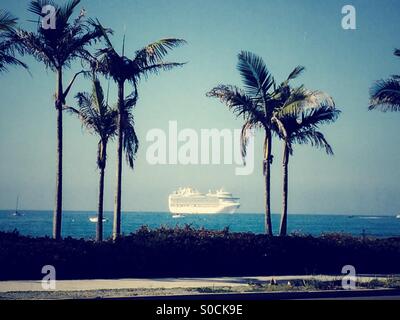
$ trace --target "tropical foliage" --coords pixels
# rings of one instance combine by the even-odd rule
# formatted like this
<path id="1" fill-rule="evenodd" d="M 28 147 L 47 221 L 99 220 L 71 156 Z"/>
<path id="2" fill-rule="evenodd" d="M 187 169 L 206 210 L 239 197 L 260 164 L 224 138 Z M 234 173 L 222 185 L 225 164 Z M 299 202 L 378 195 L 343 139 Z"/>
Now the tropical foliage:
<path id="1" fill-rule="evenodd" d="M 246 156 L 246 149 L 249 137 L 249 131 L 253 129 L 262 129 L 265 133 L 263 151 L 264 159 L 263 164 L 265 180 L 265 232 L 269 235 L 273 235 L 271 219 L 271 165 L 273 161 L 273 157 L 271 152 L 272 148 L 273 119 L 277 112 L 283 113 L 292 111 L 304 102 L 305 96 L 300 92 L 296 92 L 297 95 L 290 93 L 289 86 L 290 81 L 295 79 L 303 72 L 304 68 L 300 66 L 296 67 L 282 84 L 278 85 L 265 64 L 262 58 L 250 52 L 243 51 L 239 54 L 237 68 L 241 76 L 244 86 L 243 90 L 234 85 L 220 85 L 212 89 L 206 96 L 218 98 L 224 103 L 239 117 L 243 117 L 245 122 L 242 127 L 242 153 L 244 160 Z"/>
<path id="2" fill-rule="evenodd" d="M 57 113 L 57 151 L 56 200 L 53 223 L 53 237 L 59 241 L 61 237 L 62 203 L 63 111 L 67 110 L 79 116 L 84 126 L 99 137 L 97 160 L 97 165 L 100 171 L 98 213 L 97 240 L 101 241 L 103 237 L 103 220 L 104 176 L 107 158 L 107 145 L 110 139 L 117 138 L 117 181 L 114 206 L 113 239 L 117 239 L 121 233 L 122 159 L 124 153 L 129 167 L 133 168 L 139 145 L 139 141 L 135 129 L 133 110 L 137 103 L 139 82 L 151 75 L 183 66 L 184 63 L 165 61 L 166 56 L 174 49 L 186 43 L 184 39 L 172 38 L 162 39 L 149 44 L 133 53 L 130 58 L 125 53 L 125 35 L 123 40 L 121 53 L 116 50 L 109 36 L 113 31 L 103 27 L 99 20 L 87 19 L 83 9 L 74 18 L 73 16 L 81 0 L 70 0 L 61 5 L 55 3 L 51 0 L 35 0 L 30 2 L 28 10 L 35 16 L 34 31 L 16 30 L 17 19 L 5 11 L 0 11 L 0 72 L 6 71 L 9 65 L 17 65 L 28 68 L 23 62 L 16 57 L 18 53 L 22 55 L 30 55 L 57 75 L 54 105 Z M 297 66 L 282 83 L 278 83 L 270 72 L 262 58 L 248 51 L 242 51 L 238 56 L 237 69 L 242 79 L 243 89 L 233 85 L 217 85 L 206 96 L 217 98 L 231 109 L 236 116 L 245 119 L 242 126 L 241 145 L 243 160 L 246 161 L 247 147 L 251 133 L 254 129 L 260 129 L 264 132 L 263 155 L 263 172 L 265 179 L 265 231 L 268 236 L 272 236 L 271 209 L 271 167 L 273 160 L 272 149 L 273 137 L 278 136 L 283 142 L 283 204 L 280 234 L 285 236 L 287 231 L 288 177 L 289 158 L 293 153 L 293 144 L 306 144 L 323 149 L 329 154 L 334 154 L 331 147 L 319 129 L 320 125 L 335 121 L 339 115 L 332 98 L 319 91 L 309 91 L 302 86 L 293 88 L 290 83 L 303 73 L 305 67 Z M 371 109 L 400 111 L 400 76 L 394 75 L 387 80 L 379 80 L 371 90 Z M 81 92 L 76 96 L 77 108 L 67 106 L 66 99 L 79 74 L 93 74 L 93 87 L 91 93 Z M 97 75 L 102 75 L 116 83 L 118 90 L 118 102 L 114 108 L 110 108 Z M 71 67 L 74 61 L 80 61 L 82 66 L 89 66 L 91 71 L 79 70 L 72 78 L 68 85 L 64 87 L 64 70 Z M 42 21 L 48 13 L 43 13 L 43 8 L 48 5 L 55 8 L 55 27 L 43 28 Z M 106 46 L 96 51 L 90 49 L 93 44 L 100 40 L 104 41 Z M 129 95 L 125 93 L 126 84 L 130 85 Z M 400 57 L 400 50 L 396 49 L 394 54 Z"/>
<path id="3" fill-rule="evenodd" d="M 97 19 L 96 28 L 102 31 L 102 35 L 105 40 L 106 47 L 98 51 L 95 58 L 91 61 L 97 71 L 114 80 L 118 86 L 118 97 L 117 146 L 117 184 L 115 198 L 113 232 L 113 238 L 115 239 L 119 237 L 121 233 L 121 217 L 122 175 L 122 157 L 123 149 L 127 150 L 126 156 L 129 166 L 133 169 L 135 155 L 137 150 L 132 149 L 138 147 L 138 140 L 134 130 L 128 134 L 124 134 L 128 129 L 125 128 L 125 124 L 133 120 L 132 109 L 136 104 L 138 97 L 138 84 L 141 79 L 146 77 L 151 74 L 157 74 L 161 71 L 169 70 L 183 65 L 182 63 L 166 62 L 163 60 L 170 50 L 186 43 L 184 40 L 171 38 L 163 39 L 150 44 L 135 52 L 132 59 L 125 56 L 125 38 L 123 44 L 122 52 L 120 55 L 113 45 L 104 27 L 103 27 Z M 126 99 L 125 97 L 125 82 L 131 83 L 133 89 Z"/>
<path id="4" fill-rule="evenodd" d="M 370 89 L 370 103 L 369 110 L 379 110 L 383 112 L 392 111 L 400 111 L 400 75 L 393 75 L 389 78 L 384 80 L 380 80 L 376 82 Z M 400 57 L 400 49 L 395 49 L 394 54 L 395 56 Z"/>
<path id="5" fill-rule="evenodd" d="M 63 70 L 70 67 L 73 61 L 80 58 L 87 59 L 90 55 L 88 49 L 102 34 L 99 29 L 95 28 L 85 17 L 82 11 L 74 20 L 72 17 L 81 0 L 71 0 L 62 5 L 59 5 L 50 0 L 35 0 L 31 2 L 28 10 L 35 15 L 37 19 L 36 28 L 34 32 L 23 30 L 18 30 L 15 34 L 13 38 L 16 42 L 21 44 L 23 52 L 32 56 L 46 67 L 56 73 L 57 79 L 55 97 L 55 108 L 57 112 L 57 144 L 56 201 L 53 222 L 53 237 L 57 239 L 61 239 L 62 201 L 62 163 L 63 141 L 63 110 L 66 98 L 76 78 L 81 72 L 76 73 L 64 91 L 63 82 Z M 52 5 L 55 9 L 55 28 L 42 28 L 41 20 L 47 15 L 41 11 L 45 5 Z"/>
<path id="6" fill-rule="evenodd" d="M 8 70 L 8 66 L 12 65 L 24 67 L 26 69 L 28 68 L 27 65 L 20 60 L 16 58 L 16 52 L 18 49 L 18 42 L 13 41 L 15 33 L 15 28 L 17 24 L 18 19 L 14 17 L 9 13 L 3 10 L 0 10 L 0 73 L 4 72 Z"/>
<path id="7" fill-rule="evenodd" d="M 108 96 L 106 100 L 99 79 L 94 76 L 93 79 L 92 93 L 82 92 L 78 93 L 76 97 L 78 106 L 79 108 L 68 107 L 67 109 L 79 117 L 83 126 L 87 128 L 92 134 L 96 134 L 99 138 L 97 157 L 97 163 L 100 173 L 99 189 L 98 212 L 98 217 L 96 232 L 96 239 L 99 243 L 103 238 L 103 214 L 104 192 L 104 180 L 107 157 L 107 147 L 108 141 L 116 135 L 117 129 L 116 120 L 117 122 L 117 111 L 108 105 Z M 129 126 L 133 126 L 133 122 L 127 125 Z"/>
<path id="8" fill-rule="evenodd" d="M 323 134 L 319 130 L 319 125 L 333 123 L 337 118 L 340 112 L 336 109 L 332 99 L 329 98 L 321 100 L 313 98 L 320 96 L 324 96 L 322 93 L 312 92 L 301 87 L 295 89 L 289 88 L 290 94 L 288 101 L 282 109 L 276 113 L 273 119 L 275 126 L 274 130 L 283 141 L 283 155 L 282 159 L 283 175 L 283 194 L 282 211 L 280 229 L 280 235 L 283 236 L 287 235 L 288 192 L 288 172 L 289 158 L 293 153 L 293 148 L 294 144 L 309 144 L 314 147 L 319 148 L 323 148 L 328 155 L 333 155 L 333 150 Z M 296 108 L 293 108 L 290 103 L 291 99 L 296 99 L 302 95 L 304 99 L 303 104 Z M 291 110 L 284 110 L 288 108 Z"/>

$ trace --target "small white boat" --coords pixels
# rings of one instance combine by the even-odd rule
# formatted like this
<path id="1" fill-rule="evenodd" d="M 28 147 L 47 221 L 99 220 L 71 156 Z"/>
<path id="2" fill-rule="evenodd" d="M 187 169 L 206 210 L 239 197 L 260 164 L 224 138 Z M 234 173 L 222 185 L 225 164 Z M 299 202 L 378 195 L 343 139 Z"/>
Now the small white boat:
<path id="1" fill-rule="evenodd" d="M 400 219 L 400 214 L 399 214 L 395 217 L 398 219 Z"/>
<path id="2" fill-rule="evenodd" d="M 172 218 L 176 219 L 177 218 L 183 218 L 186 216 L 179 214 L 176 214 L 172 215 Z"/>
<path id="3" fill-rule="evenodd" d="M 19 196 L 17 196 L 16 204 L 16 208 L 14 212 L 11 214 L 14 216 L 23 216 L 24 214 L 18 211 L 19 201 Z"/>
<path id="4" fill-rule="evenodd" d="M 91 217 L 89 218 L 90 222 L 95 223 L 99 222 L 98 221 L 98 217 Z M 104 222 L 107 222 L 107 219 L 105 218 L 104 217 L 102 221 Z"/>
<path id="5" fill-rule="evenodd" d="M 16 211 L 17 212 L 15 212 L 11 215 L 16 216 L 21 216 L 25 215 L 21 213 Z"/>

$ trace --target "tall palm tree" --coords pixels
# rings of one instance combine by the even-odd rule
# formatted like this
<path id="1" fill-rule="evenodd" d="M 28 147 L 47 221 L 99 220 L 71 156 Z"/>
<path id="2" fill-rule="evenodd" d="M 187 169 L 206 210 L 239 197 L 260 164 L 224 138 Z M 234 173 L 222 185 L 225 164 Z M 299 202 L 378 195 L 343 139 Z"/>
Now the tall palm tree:
<path id="1" fill-rule="evenodd" d="M 125 117 L 132 117 L 130 108 L 124 108 L 124 102 L 125 83 L 128 82 L 133 86 L 133 91 L 129 96 L 130 103 L 131 107 L 135 106 L 138 96 L 137 86 L 140 79 L 146 77 L 150 74 L 156 74 L 163 70 L 168 70 L 183 65 L 182 63 L 166 62 L 163 59 L 168 53 L 172 49 L 186 43 L 186 40 L 172 38 L 164 39 L 154 42 L 135 52 L 132 59 L 125 56 L 125 36 L 122 48 L 122 54 L 119 54 L 112 44 L 105 30 L 97 19 L 97 27 L 103 31 L 103 36 L 107 45 L 106 47 L 98 52 L 96 56 L 97 70 L 106 76 L 112 78 L 118 87 L 118 98 L 117 145 L 117 183 L 114 208 L 113 235 L 113 239 L 119 238 L 121 231 L 121 198 L 122 192 L 121 188 L 122 178 L 122 158 L 123 148 L 130 144 L 126 142 L 128 137 L 124 134 L 124 127 Z M 126 156 L 129 166 L 133 167 L 134 160 L 131 156 L 132 152 L 127 152 Z"/>
<path id="2" fill-rule="evenodd" d="M 400 111 L 400 75 L 393 75 L 388 79 L 384 80 L 380 80 L 375 83 L 370 90 L 370 103 L 369 110 L 379 110 L 383 112 L 392 111 Z M 400 58 L 400 49 L 394 49 L 394 55 Z"/>
<path id="3" fill-rule="evenodd" d="M 17 24 L 18 19 L 14 17 L 9 13 L 3 10 L 0 10 L 0 73 L 8 70 L 7 66 L 10 65 L 22 66 L 23 68 L 28 69 L 27 65 L 20 60 L 15 57 L 16 50 L 18 49 L 18 44 L 13 40 L 15 33 L 15 28 Z"/>
<path id="4" fill-rule="evenodd" d="M 274 114 L 284 103 L 283 94 L 289 82 L 301 74 L 304 68 L 300 66 L 296 67 L 290 74 L 288 78 L 279 86 L 277 86 L 273 77 L 269 71 L 262 58 L 250 52 L 242 51 L 238 56 L 238 63 L 237 68 L 242 78 L 244 85 L 244 90 L 232 85 L 219 85 L 206 94 L 207 96 L 218 98 L 232 110 L 239 117 L 244 117 L 245 122 L 242 128 L 242 157 L 246 158 L 246 149 L 248 138 L 247 130 L 259 128 L 264 130 L 263 163 L 263 173 L 265 177 L 265 231 L 267 235 L 273 235 L 271 219 L 271 172 L 270 167 L 274 158 L 271 153 L 272 147 L 272 132 L 273 126 L 272 119 Z M 292 107 L 299 101 L 293 100 Z"/>
<path id="5" fill-rule="evenodd" d="M 44 64 L 45 67 L 56 73 L 57 80 L 56 84 L 55 101 L 55 108 L 57 112 L 57 156 L 56 189 L 55 205 L 53 223 L 53 236 L 56 240 L 61 238 L 62 204 L 62 163 L 63 141 L 63 115 L 62 113 L 66 98 L 76 78 L 82 71 L 76 73 L 64 91 L 63 84 L 63 73 L 64 69 L 69 68 L 74 60 L 81 58 L 85 58 L 89 56 L 88 47 L 100 37 L 102 33 L 85 19 L 84 14 L 80 14 L 76 19 L 72 20 L 72 16 L 76 8 L 79 4 L 81 0 L 71 0 L 62 5 L 58 5 L 49 0 L 36 0 L 31 2 L 28 10 L 32 13 L 36 15 L 38 19 L 37 28 L 35 32 L 20 30 L 16 32 L 16 40 L 21 42 L 25 53 L 31 55 L 38 61 Z M 56 25 L 55 29 L 44 29 L 39 21 L 46 16 L 42 12 L 42 8 L 47 5 L 51 5 L 56 9 L 55 16 Z"/>
<path id="6" fill-rule="evenodd" d="M 315 93 L 305 90 L 301 87 L 292 91 L 286 104 L 286 106 L 291 106 L 291 99 L 298 99 L 294 97 L 303 95 L 305 98 L 303 103 L 296 108 L 291 108 L 291 111 L 285 110 L 285 106 L 279 111 L 274 115 L 273 120 L 275 124 L 275 131 L 283 141 L 283 156 L 282 160 L 283 174 L 283 199 L 281 220 L 280 229 L 280 236 L 286 236 L 287 232 L 288 191 L 288 168 L 290 155 L 293 155 L 293 144 L 307 144 L 319 148 L 324 148 L 328 155 L 333 155 L 333 150 L 322 133 L 318 130 L 320 125 L 334 122 L 338 118 L 340 111 L 335 108 L 333 100 L 327 99 L 322 101 L 314 100 Z"/>
<path id="7" fill-rule="evenodd" d="M 117 129 L 116 121 L 117 119 L 117 111 L 108 105 L 108 98 L 105 100 L 104 94 L 100 82 L 97 77 L 93 77 L 92 93 L 81 92 L 76 95 L 77 103 L 79 108 L 68 107 L 67 110 L 68 110 L 79 116 L 83 126 L 85 126 L 90 132 L 99 136 L 97 159 L 97 165 L 100 173 L 99 188 L 98 211 L 98 219 L 96 231 L 96 241 L 101 242 L 103 238 L 103 217 L 104 179 L 107 156 L 107 142 L 116 135 Z M 133 125 L 133 123 L 128 123 L 127 125 Z"/>

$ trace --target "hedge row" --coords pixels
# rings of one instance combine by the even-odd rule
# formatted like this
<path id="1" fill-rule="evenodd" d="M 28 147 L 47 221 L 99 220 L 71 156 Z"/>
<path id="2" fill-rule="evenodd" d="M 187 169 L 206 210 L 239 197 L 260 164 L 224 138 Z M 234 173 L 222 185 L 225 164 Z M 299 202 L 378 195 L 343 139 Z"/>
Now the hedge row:
<path id="1" fill-rule="evenodd" d="M 341 234 L 330 234 L 317 237 L 302 235 L 293 235 L 286 237 L 271 237 L 249 233 L 232 233 L 228 230 L 218 231 L 211 231 L 203 229 L 193 229 L 190 225 L 183 228 L 161 228 L 153 230 L 143 227 L 135 233 L 123 237 L 116 241 L 107 241 L 100 243 L 69 238 L 59 241 L 48 238 L 36 238 L 21 236 L 18 232 L 6 233 L 0 232 L 0 280 L 23 279 L 42 279 L 41 269 L 45 265 L 54 265 L 59 279 L 124 278 L 157 277 L 250 276 L 294 274 L 340 274 L 343 265 L 354 265 L 358 274 L 400 273 L 400 238 L 375 239 L 365 238 L 357 238 Z"/>

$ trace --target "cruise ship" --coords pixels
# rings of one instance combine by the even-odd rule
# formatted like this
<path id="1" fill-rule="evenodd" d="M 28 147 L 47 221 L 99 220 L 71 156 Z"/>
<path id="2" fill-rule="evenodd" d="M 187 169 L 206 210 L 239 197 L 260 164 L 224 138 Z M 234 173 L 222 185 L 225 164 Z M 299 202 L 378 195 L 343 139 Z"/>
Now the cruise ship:
<path id="1" fill-rule="evenodd" d="M 187 214 L 210 214 L 227 213 L 232 214 L 240 207 L 239 198 L 232 197 L 232 194 L 221 189 L 215 192 L 210 191 L 207 194 L 201 193 L 191 188 L 181 188 L 169 196 L 169 208 L 170 212 L 176 215 Z"/>

